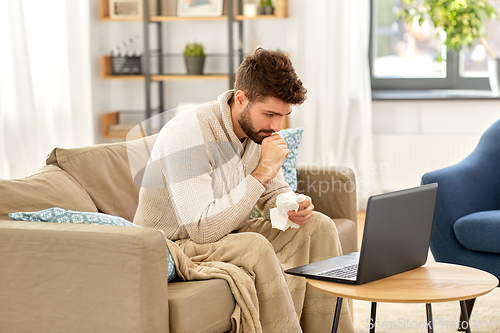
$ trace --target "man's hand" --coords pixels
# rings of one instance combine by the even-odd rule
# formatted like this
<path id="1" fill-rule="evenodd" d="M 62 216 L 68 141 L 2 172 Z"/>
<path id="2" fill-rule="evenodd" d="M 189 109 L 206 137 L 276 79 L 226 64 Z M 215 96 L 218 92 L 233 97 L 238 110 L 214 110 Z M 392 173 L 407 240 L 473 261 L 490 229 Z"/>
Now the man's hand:
<path id="1" fill-rule="evenodd" d="M 299 203 L 299 208 L 297 212 L 293 211 L 288 211 L 288 217 L 290 221 L 295 223 L 299 225 L 301 225 L 305 224 L 310 221 L 313 215 L 314 206 L 310 197 L 306 196 L 305 195 L 305 200 Z"/>
<path id="2" fill-rule="evenodd" d="M 276 176 L 289 152 L 286 142 L 279 134 L 276 133 L 264 139 L 261 145 L 261 154 L 259 163 L 251 175 L 264 185 L 270 180 Z"/>

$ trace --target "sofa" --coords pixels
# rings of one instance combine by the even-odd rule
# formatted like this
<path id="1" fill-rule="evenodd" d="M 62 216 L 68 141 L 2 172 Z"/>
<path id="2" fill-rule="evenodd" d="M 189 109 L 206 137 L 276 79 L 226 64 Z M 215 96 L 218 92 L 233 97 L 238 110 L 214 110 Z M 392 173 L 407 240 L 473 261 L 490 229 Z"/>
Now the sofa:
<path id="1" fill-rule="evenodd" d="M 89 224 L 10 221 L 8 214 L 14 212 L 32 212 L 54 207 L 81 212 L 99 212 L 122 217 L 132 222 L 137 205 L 141 172 L 131 162 L 140 160 L 145 166 L 157 136 L 149 136 L 138 140 L 70 149 L 56 148 L 48 155 L 45 166 L 28 176 L 18 179 L 0 180 L 0 332 L 121 332 L 224 332 L 231 329 L 230 315 L 236 305 L 226 281 L 219 279 L 200 281 L 167 281 L 167 253 L 165 237 L 162 231 L 148 228 L 133 228 Z M 298 192 L 305 193 L 313 199 L 315 209 L 331 217 L 336 223 L 344 253 L 357 251 L 356 210 L 356 192 L 354 174 L 349 168 L 319 167 L 298 168 Z"/>

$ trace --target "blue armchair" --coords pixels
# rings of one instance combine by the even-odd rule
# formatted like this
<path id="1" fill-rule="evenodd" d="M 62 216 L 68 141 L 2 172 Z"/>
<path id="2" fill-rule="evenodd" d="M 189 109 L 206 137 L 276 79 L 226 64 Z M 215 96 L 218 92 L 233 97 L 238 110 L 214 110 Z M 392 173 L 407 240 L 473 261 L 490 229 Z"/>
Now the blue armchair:
<path id="1" fill-rule="evenodd" d="M 422 178 L 422 184 L 427 184 L 435 182 L 439 184 L 430 244 L 431 251 L 436 261 L 463 265 L 477 268 L 489 272 L 500 279 L 500 119 L 490 127 L 483 135 L 475 150 L 467 157 L 456 165 L 426 173 Z M 468 306 L 472 312 L 473 299 Z"/>
<path id="2" fill-rule="evenodd" d="M 500 279 L 500 119 L 490 127 L 483 135 L 475 150 L 466 158 L 458 164 L 438 170 L 426 173 L 422 178 L 422 184 L 437 182 L 439 185 L 430 245 L 432 253 L 436 261 L 463 265 L 477 268 L 489 272 Z"/>

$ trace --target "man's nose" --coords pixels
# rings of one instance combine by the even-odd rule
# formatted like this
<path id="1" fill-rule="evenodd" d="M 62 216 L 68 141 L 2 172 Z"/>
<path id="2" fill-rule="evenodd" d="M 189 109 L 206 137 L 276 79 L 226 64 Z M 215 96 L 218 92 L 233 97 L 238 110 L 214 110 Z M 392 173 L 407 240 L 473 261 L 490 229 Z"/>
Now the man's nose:
<path id="1" fill-rule="evenodd" d="M 283 119 L 283 117 L 276 117 L 276 119 L 273 119 L 273 120 L 271 124 L 271 128 L 274 132 L 278 132 L 281 128 L 281 124 Z"/>

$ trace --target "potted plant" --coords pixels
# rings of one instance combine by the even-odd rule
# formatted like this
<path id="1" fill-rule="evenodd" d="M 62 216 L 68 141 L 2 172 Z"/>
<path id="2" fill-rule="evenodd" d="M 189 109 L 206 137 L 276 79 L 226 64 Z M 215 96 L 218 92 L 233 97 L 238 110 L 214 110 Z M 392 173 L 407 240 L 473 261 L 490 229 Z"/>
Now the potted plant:
<path id="1" fill-rule="evenodd" d="M 274 9 L 273 5 L 272 0 L 260 0 L 259 11 L 261 15 L 270 15 L 274 14 Z"/>
<path id="2" fill-rule="evenodd" d="M 483 45 L 488 54 L 492 58 L 488 61 L 490 72 L 490 85 L 493 91 L 498 93 L 500 76 L 500 54 L 498 55 L 489 47 L 485 39 L 485 24 L 488 19 L 495 19 L 497 14 L 495 8 L 486 0 L 401 0 L 401 7 L 399 12 L 399 16 L 405 19 L 408 24 L 417 19 L 419 25 L 422 25 L 425 17 L 429 17 L 436 28 L 441 28 L 446 34 L 446 45 L 448 49 L 459 52 L 461 49 L 469 47 L 477 40 Z M 442 58 L 438 55 L 437 60 L 442 62 Z"/>
<path id="3" fill-rule="evenodd" d="M 195 43 L 188 43 L 185 47 L 183 53 L 186 67 L 188 75 L 203 75 L 203 70 L 205 61 L 205 57 L 203 45 L 199 43 L 193 42 Z"/>

